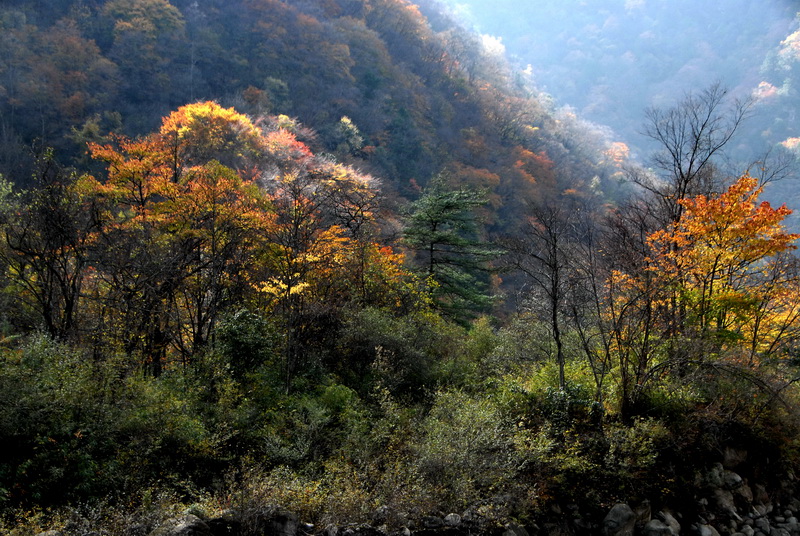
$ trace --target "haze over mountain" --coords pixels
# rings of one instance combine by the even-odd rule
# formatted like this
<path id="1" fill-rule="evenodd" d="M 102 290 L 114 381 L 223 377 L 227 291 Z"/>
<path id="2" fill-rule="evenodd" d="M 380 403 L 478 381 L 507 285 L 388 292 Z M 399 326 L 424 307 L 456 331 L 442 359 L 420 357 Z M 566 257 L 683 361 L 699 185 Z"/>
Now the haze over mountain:
<path id="1" fill-rule="evenodd" d="M 800 39 L 797 1 L 783 0 L 733 0 L 722 2 L 711 0 L 641 0 L 571 1 L 545 0 L 534 2 L 463 0 L 444 0 L 464 23 L 487 36 L 493 36 L 523 69 L 526 65 L 535 84 L 561 104 L 573 107 L 581 117 L 611 127 L 629 146 L 640 148 L 639 157 L 651 149 L 641 134 L 644 108 L 669 106 L 686 94 L 718 81 L 740 99 L 752 95 L 758 100 L 753 116 L 743 127 L 736 149 L 742 161 L 780 143 L 795 149 L 800 130 L 797 119 L 800 105 Z"/>

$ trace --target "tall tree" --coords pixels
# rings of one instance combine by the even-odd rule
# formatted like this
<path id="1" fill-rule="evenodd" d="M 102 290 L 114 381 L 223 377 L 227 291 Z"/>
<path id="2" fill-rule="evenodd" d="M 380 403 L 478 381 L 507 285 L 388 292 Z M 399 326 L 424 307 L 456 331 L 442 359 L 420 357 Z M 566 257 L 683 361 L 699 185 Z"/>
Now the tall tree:
<path id="1" fill-rule="evenodd" d="M 668 304 L 676 303 L 681 310 L 683 337 L 702 343 L 705 352 L 714 355 L 745 344 L 749 347 L 748 361 L 752 363 L 764 355 L 784 346 L 776 340 L 796 336 L 786 320 L 795 321 L 798 308 L 785 301 L 785 293 L 797 285 L 797 275 L 783 259 L 785 253 L 796 248 L 794 244 L 800 235 L 786 232 L 781 223 L 792 212 L 784 205 L 775 209 L 767 202 L 757 202 L 763 188 L 758 186 L 756 179 L 744 174 L 721 195 L 709 197 L 702 195 L 680 201 L 684 211 L 677 225 L 651 234 L 649 240 L 652 252 L 652 270 L 677 292 L 677 300 L 669 299 Z M 776 311 L 776 300 L 782 302 Z"/>
<path id="2" fill-rule="evenodd" d="M 51 152 L 40 159 L 37 184 L 18 198 L 4 201 L 0 218 L 3 240 L 0 250 L 0 259 L 5 265 L 17 298 L 24 307 L 30 307 L 39 317 L 45 330 L 54 338 L 63 340 L 75 335 L 83 284 L 89 268 L 93 238 L 100 227 L 97 211 L 90 197 L 84 195 L 76 185 L 76 177 L 57 165 Z"/>
<path id="3" fill-rule="evenodd" d="M 535 310 L 540 313 L 549 326 L 556 349 L 555 356 L 559 371 L 559 386 L 561 390 L 566 389 L 564 341 L 565 323 L 569 313 L 569 302 L 578 297 L 577 289 L 579 274 L 577 258 L 586 211 L 579 201 L 568 196 L 546 196 L 530 207 L 530 214 L 518 238 L 508 242 L 508 259 L 513 268 L 520 270 L 533 285 L 532 293 Z"/>
<path id="4" fill-rule="evenodd" d="M 645 234 L 646 254 L 634 252 L 628 262 L 617 262 L 607 280 L 602 317 L 619 367 L 623 413 L 628 417 L 650 381 L 670 372 L 684 374 L 696 367 L 755 367 L 763 361 L 790 355 L 799 340 L 796 324 L 800 316 L 797 262 L 788 255 L 800 235 L 786 232 L 781 224 L 791 211 L 784 206 L 775 208 L 766 202 L 758 202 L 761 189 L 754 178 L 744 175 L 720 195 L 700 195 L 679 201 L 684 209 L 679 221 L 653 232 L 646 229 L 652 224 L 647 210 L 639 211 L 640 231 L 630 242 L 634 251 L 642 245 L 641 234 Z M 615 228 L 612 237 L 623 249 L 632 227 L 629 222 Z"/>
<path id="5" fill-rule="evenodd" d="M 220 163 L 215 157 L 246 169 L 245 163 L 254 162 L 262 144 L 261 136 L 248 118 L 209 102 L 185 106 L 165 118 L 160 131 L 138 140 L 117 138 L 116 144 L 90 145 L 93 157 L 108 164 L 108 176 L 104 184 L 88 179 L 84 181 L 105 204 L 109 221 L 98 238 L 104 247 L 102 278 L 106 280 L 104 298 L 112 317 L 109 322 L 127 353 L 140 352 L 153 373 L 158 375 L 170 347 L 177 348 L 185 360 L 207 343 L 222 308 L 238 299 L 246 286 L 243 273 L 250 266 L 248 260 L 270 220 L 264 196 L 251 180 L 244 179 L 234 170 Z"/>
<path id="6" fill-rule="evenodd" d="M 431 294 L 438 307 L 453 318 L 464 321 L 476 312 L 485 311 L 492 301 L 485 278 L 490 271 L 488 263 L 499 255 L 500 249 L 480 240 L 476 210 L 487 203 L 486 192 L 470 189 L 451 189 L 447 187 L 445 175 L 441 174 L 433 178 L 419 199 L 410 204 L 404 232 L 404 245 L 415 251 L 417 264 L 428 280 Z"/>
<path id="7" fill-rule="evenodd" d="M 660 171 L 660 175 L 654 178 L 647 174 L 635 174 L 634 180 L 652 194 L 659 203 L 664 213 L 665 222 L 677 222 L 685 209 L 680 202 L 684 198 L 701 194 L 707 195 L 719 189 L 723 179 L 715 168 L 715 158 L 719 157 L 747 117 L 753 103 L 753 99 L 735 100 L 721 84 L 715 83 L 698 93 L 689 93 L 673 107 L 664 109 L 655 107 L 647 109 L 644 133 L 659 146 L 652 158 L 654 168 Z"/>

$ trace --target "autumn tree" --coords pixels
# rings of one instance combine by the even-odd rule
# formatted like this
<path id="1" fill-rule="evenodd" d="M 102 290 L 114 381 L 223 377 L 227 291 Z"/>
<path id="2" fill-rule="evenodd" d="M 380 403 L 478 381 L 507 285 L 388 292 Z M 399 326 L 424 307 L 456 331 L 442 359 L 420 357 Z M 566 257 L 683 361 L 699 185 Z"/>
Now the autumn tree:
<path id="1" fill-rule="evenodd" d="M 192 246 L 183 268 L 184 278 L 176 294 L 177 305 L 175 312 L 181 330 L 176 340 L 183 355 L 196 355 L 210 341 L 221 314 L 249 294 L 249 277 L 254 252 L 264 243 L 262 234 L 271 221 L 268 202 L 256 185 L 244 180 L 229 168 L 213 161 L 203 166 L 193 167 L 185 172 L 177 195 L 163 201 L 163 211 L 174 214 L 170 231 Z"/>
<path id="2" fill-rule="evenodd" d="M 84 281 L 89 270 L 93 237 L 100 225 L 94 205 L 76 186 L 76 177 L 57 165 L 51 153 L 40 158 L 37 185 L 17 198 L 10 198 L 9 183 L 3 183 L 5 197 L 0 215 L 0 227 L 3 239 L 0 254 L 12 291 L 18 300 L 21 311 L 27 308 L 35 312 L 46 332 L 56 339 L 63 340 L 77 335 L 80 303 Z"/>
<path id="3" fill-rule="evenodd" d="M 108 179 L 103 183 L 86 183 L 105 204 L 111 220 L 98 238 L 103 244 L 107 309 L 117 313 L 112 323 L 128 354 L 138 349 L 149 362 L 153 372 L 158 373 L 169 347 L 177 348 L 185 358 L 197 352 L 208 340 L 218 317 L 226 304 L 236 300 L 237 293 L 248 287 L 243 281 L 249 255 L 269 217 L 262 195 L 252 181 L 241 177 L 236 171 L 214 159 L 217 155 L 234 166 L 260 147 L 261 139 L 252 123 L 243 116 L 212 103 L 198 103 L 184 107 L 165 118 L 160 132 L 138 140 L 118 138 L 116 144 L 91 145 L 93 157 L 108 164 Z"/>
<path id="4" fill-rule="evenodd" d="M 171 113 L 164 119 L 158 133 L 158 137 L 171 154 L 175 178 L 179 179 L 181 171 L 192 166 L 203 165 L 214 160 L 236 171 L 243 173 L 250 171 L 262 152 L 262 144 L 261 133 L 248 117 L 237 112 L 232 108 L 224 108 L 213 102 L 208 101 L 186 105 Z"/>
<path id="5" fill-rule="evenodd" d="M 680 201 L 683 211 L 678 222 L 653 232 L 649 230 L 655 217 L 645 204 L 637 211 L 638 231 L 634 235 L 631 214 L 626 215 L 626 221 L 614 227 L 610 244 L 617 244 L 620 260 L 613 264 L 606 282 L 601 318 L 618 365 L 623 413 L 628 417 L 649 383 L 670 373 L 685 374 L 699 367 L 736 366 L 752 367 L 772 358 L 789 355 L 797 342 L 798 299 L 797 263 L 790 254 L 799 235 L 786 232 L 781 223 L 792 212 L 784 206 L 776 208 L 757 200 L 762 190 L 755 178 L 744 175 L 719 195 L 700 195 Z"/>
<path id="6" fill-rule="evenodd" d="M 785 346 L 779 341 L 793 335 L 791 324 L 797 317 L 797 310 L 785 293 L 795 291 L 797 275 L 783 259 L 800 235 L 786 232 L 781 223 L 792 212 L 784 205 L 774 209 L 767 201 L 757 201 L 763 189 L 754 178 L 744 175 L 719 196 L 701 195 L 680 201 L 684 211 L 676 226 L 652 233 L 648 239 L 652 250 L 652 270 L 665 280 L 677 295 L 677 299 L 669 299 L 665 306 L 678 308 L 682 336 L 696 342 L 703 341 L 706 354 L 715 355 L 747 346 L 748 362 L 753 363 Z"/>
<path id="7" fill-rule="evenodd" d="M 330 160 L 313 156 L 310 150 L 285 129 L 276 125 L 265 136 L 265 160 L 273 165 L 270 175 L 261 181 L 269 197 L 275 219 L 264 234 L 270 244 L 261 259 L 262 279 L 257 286 L 267 301 L 267 306 L 281 318 L 285 337 L 284 380 L 286 391 L 290 390 L 294 377 L 313 351 L 311 345 L 320 338 L 312 330 L 336 321 L 339 309 L 350 301 L 367 301 L 375 294 L 370 289 L 374 274 L 370 274 L 371 265 L 386 254 L 384 261 L 394 257 L 390 251 L 382 253 L 375 246 L 370 228 L 377 199 L 377 183 L 373 178 Z"/>

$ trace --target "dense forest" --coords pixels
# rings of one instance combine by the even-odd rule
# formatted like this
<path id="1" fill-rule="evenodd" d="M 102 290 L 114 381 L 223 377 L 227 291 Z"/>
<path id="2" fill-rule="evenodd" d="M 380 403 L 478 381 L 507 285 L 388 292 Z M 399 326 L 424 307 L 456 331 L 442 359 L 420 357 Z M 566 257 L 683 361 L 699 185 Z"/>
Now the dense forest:
<path id="1" fill-rule="evenodd" d="M 491 42 L 463 28 L 438 3 L 397 0 L 47 0 L 9 0 L 0 6 L 0 433 L 0 529 L 22 535 L 52 529 L 71 534 L 165 534 L 164 520 L 184 511 L 203 519 L 235 517 L 220 534 L 262 534 L 260 511 L 283 508 L 300 517 L 308 534 L 336 525 L 363 523 L 383 532 L 420 530 L 456 511 L 475 534 L 542 525 L 552 535 L 595 531 L 605 509 L 624 500 L 700 515 L 692 490 L 725 451 L 756 453 L 736 470 L 768 489 L 798 467 L 797 358 L 800 339 L 800 271 L 789 207 L 762 200 L 766 184 L 791 176 L 791 151 L 747 165 L 753 155 L 737 155 L 737 138 L 760 103 L 712 78 L 645 110 L 631 110 L 654 151 L 645 162 L 632 159 L 627 144 L 538 91 L 528 73 L 513 68 Z M 739 516 L 723 508 L 722 521 Z"/>

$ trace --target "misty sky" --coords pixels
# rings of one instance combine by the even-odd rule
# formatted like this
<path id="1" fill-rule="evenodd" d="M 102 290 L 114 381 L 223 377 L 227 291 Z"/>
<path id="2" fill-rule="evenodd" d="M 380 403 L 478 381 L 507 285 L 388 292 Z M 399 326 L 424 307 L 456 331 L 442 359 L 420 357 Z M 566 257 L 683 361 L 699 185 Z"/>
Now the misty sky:
<path id="1" fill-rule="evenodd" d="M 740 97 L 756 92 L 766 100 L 747 135 L 749 145 L 773 145 L 799 135 L 794 124 L 785 124 L 794 114 L 798 105 L 800 42 L 796 13 L 800 8 L 800 2 L 788 0 L 542 0 L 531 2 L 512 0 L 446 0 L 459 17 L 478 32 L 492 36 L 488 42 L 497 48 L 499 42 L 522 69 L 528 64 L 537 87 L 553 96 L 558 103 L 571 106 L 586 119 L 612 127 L 618 137 L 635 146 L 643 142 L 640 134 L 644 108 L 651 106 L 668 106 L 686 93 L 719 81 Z"/>

